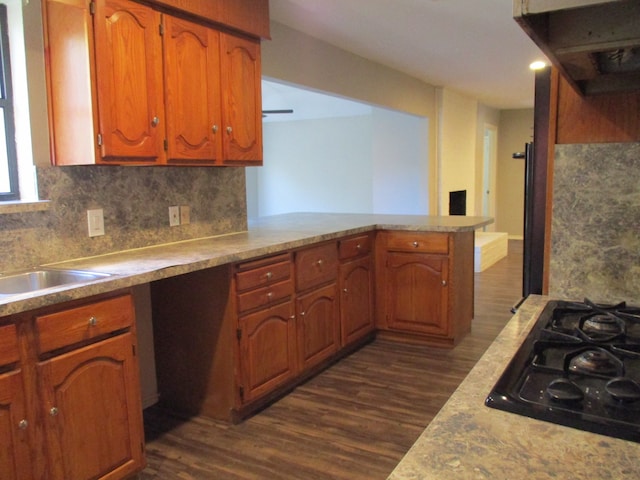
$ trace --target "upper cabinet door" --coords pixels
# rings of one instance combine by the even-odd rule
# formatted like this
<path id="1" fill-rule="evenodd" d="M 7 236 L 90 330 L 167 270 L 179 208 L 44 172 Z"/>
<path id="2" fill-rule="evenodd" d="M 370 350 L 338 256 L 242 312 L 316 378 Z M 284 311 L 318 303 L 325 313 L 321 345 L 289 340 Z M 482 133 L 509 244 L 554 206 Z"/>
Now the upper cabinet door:
<path id="1" fill-rule="evenodd" d="M 162 68 L 162 47 L 160 33 L 160 13 L 142 5 L 124 0 L 96 1 L 95 26 L 97 88 L 101 156 L 106 160 L 117 156 L 120 162 L 129 160 L 133 163 L 158 163 L 163 161 L 164 119 Z"/>
<path id="2" fill-rule="evenodd" d="M 221 148 L 220 140 L 222 133 L 220 111 L 220 98 L 219 33 L 207 27 L 166 15 L 163 17 L 165 28 L 164 42 L 165 50 L 165 59 L 164 63 L 165 81 L 166 115 L 170 120 L 167 125 L 167 152 L 168 162 L 175 163 L 198 161 L 202 160 L 207 163 L 215 163 L 219 160 Z"/>
<path id="3" fill-rule="evenodd" d="M 223 104 L 222 109 L 223 115 L 224 135 L 223 147 L 225 163 L 230 164 L 241 164 L 262 165 L 262 123 L 261 76 L 260 45 L 258 41 L 253 41 L 230 35 L 221 34 L 222 69 L 221 80 Z"/>

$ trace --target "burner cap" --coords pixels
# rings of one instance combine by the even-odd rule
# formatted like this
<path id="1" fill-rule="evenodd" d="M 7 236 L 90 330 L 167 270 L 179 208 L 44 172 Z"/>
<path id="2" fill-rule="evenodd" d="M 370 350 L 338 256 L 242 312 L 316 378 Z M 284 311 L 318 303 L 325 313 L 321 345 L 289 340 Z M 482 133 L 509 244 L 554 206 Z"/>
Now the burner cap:
<path id="1" fill-rule="evenodd" d="M 580 319 L 578 333 L 587 340 L 598 342 L 608 341 L 626 333 L 624 321 L 612 314 L 605 312 L 596 312 L 584 316 Z"/>
<path id="2" fill-rule="evenodd" d="M 572 402 L 582 400 L 584 396 L 583 392 L 576 384 L 565 378 L 557 378 L 549 383 L 546 391 L 552 399 L 557 401 Z"/>
<path id="3" fill-rule="evenodd" d="M 640 385 L 632 379 L 625 377 L 618 377 L 607 382 L 605 389 L 612 397 L 619 401 L 628 402 L 636 401 L 640 400 Z"/>
<path id="4" fill-rule="evenodd" d="M 600 348 L 588 349 L 583 351 L 570 359 L 569 365 L 569 369 L 576 373 L 582 373 L 598 375 L 610 376 L 618 374 L 619 370 L 621 366 L 611 354 L 605 350 Z"/>

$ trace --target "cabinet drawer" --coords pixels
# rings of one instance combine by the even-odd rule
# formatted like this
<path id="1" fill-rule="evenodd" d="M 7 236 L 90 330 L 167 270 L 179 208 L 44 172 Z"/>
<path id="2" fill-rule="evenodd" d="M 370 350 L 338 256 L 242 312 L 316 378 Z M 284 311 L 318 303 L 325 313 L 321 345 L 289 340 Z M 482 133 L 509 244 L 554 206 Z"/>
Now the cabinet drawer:
<path id="1" fill-rule="evenodd" d="M 330 243 L 302 250 L 296 253 L 295 261 L 296 275 L 296 286 L 297 290 L 304 290 L 336 279 L 338 262 L 337 255 L 337 247 L 335 243 Z"/>
<path id="2" fill-rule="evenodd" d="M 439 254 L 448 254 L 448 234 L 444 233 L 428 233 L 388 232 L 386 235 L 386 244 L 387 250 L 393 251 L 414 252 L 434 253 Z"/>
<path id="3" fill-rule="evenodd" d="M 0 367 L 17 362 L 19 359 L 18 343 L 16 329 L 14 323 L 0 327 Z"/>
<path id="4" fill-rule="evenodd" d="M 339 241 L 338 245 L 339 251 L 339 256 L 340 260 L 343 260 L 356 257 L 360 255 L 368 254 L 371 250 L 372 241 L 370 235 L 363 235 L 361 236 L 353 237 L 345 239 Z"/>
<path id="5" fill-rule="evenodd" d="M 241 291 L 264 286 L 290 278 L 291 272 L 291 266 L 287 256 L 285 261 L 271 264 L 256 268 L 253 268 L 236 273 L 236 287 L 238 291 Z"/>
<path id="6" fill-rule="evenodd" d="M 36 317 L 36 332 L 38 352 L 43 353 L 101 336 L 112 332 L 130 327 L 134 321 L 134 312 L 132 298 L 129 294 L 100 301 L 61 311 Z"/>
<path id="7" fill-rule="evenodd" d="M 290 279 L 283 282 L 274 284 L 258 289 L 249 291 L 238 295 L 238 310 L 240 313 L 257 308 L 272 304 L 277 301 L 290 296 L 293 292 L 293 287 Z"/>

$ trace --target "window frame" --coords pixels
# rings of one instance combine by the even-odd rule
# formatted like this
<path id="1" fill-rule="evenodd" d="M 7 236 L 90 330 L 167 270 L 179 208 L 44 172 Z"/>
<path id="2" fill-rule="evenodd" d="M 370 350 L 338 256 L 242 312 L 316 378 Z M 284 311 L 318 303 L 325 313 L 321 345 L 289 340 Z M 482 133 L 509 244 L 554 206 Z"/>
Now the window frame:
<path id="1" fill-rule="evenodd" d="M 14 201 L 20 199 L 18 168 L 16 144 L 16 134 L 14 116 L 14 108 L 13 91 L 11 71 L 7 5 L 0 2 L 0 106 L 4 114 L 5 133 L 6 141 L 9 182 L 10 192 L 0 192 L 0 202 L 5 201 Z"/>

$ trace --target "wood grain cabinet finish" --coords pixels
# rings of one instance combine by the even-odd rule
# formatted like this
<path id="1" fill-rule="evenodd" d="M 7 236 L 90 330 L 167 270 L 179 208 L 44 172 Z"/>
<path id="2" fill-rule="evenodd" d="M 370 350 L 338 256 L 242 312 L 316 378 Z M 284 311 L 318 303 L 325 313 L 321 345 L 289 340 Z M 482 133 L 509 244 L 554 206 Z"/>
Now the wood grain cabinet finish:
<path id="1" fill-rule="evenodd" d="M 443 346 L 453 346 L 470 330 L 473 312 L 473 232 L 442 233 L 434 232 L 378 231 L 376 263 L 377 270 L 376 321 L 380 335 L 400 339 L 410 339 Z"/>
<path id="2" fill-rule="evenodd" d="M 58 165 L 102 164 L 135 165 L 259 165 L 262 161 L 262 142 L 260 41 L 213 29 L 208 23 L 183 19 L 178 9 L 173 13 L 154 9 L 153 2 L 143 4 L 129 0 L 44 0 L 43 5 L 47 82 L 53 163 Z"/>
<path id="3" fill-rule="evenodd" d="M 136 474 L 144 468 L 144 440 L 136 348 L 133 303 L 129 293 L 112 298 L 84 301 L 45 309 L 16 315 L 14 319 L 18 334 L 19 360 L 10 371 L 0 374 L 0 435 L 3 445 L 10 446 L 0 454 L 0 466 L 3 478 L 20 479 L 42 480 L 91 479 L 124 479 Z M 116 328 L 117 333 L 105 331 L 101 334 L 82 337 L 77 328 L 78 321 L 86 322 L 85 310 L 89 310 L 95 305 L 96 316 L 112 324 L 121 324 L 120 320 L 109 322 L 109 314 L 128 318 L 123 329 Z M 36 343 L 38 336 L 54 338 L 56 329 L 62 334 L 55 346 L 47 339 L 44 344 L 53 348 L 44 348 Z M 51 325 L 43 325 L 44 320 L 51 320 Z"/>
<path id="4" fill-rule="evenodd" d="M 19 361 L 18 341 L 15 324 L 0 326 L 0 442 L 3 446 L 0 450 L 0 471 L 3 479 L 12 480 L 30 480 L 34 477 L 31 468 L 31 457 L 29 449 L 31 433 L 35 425 L 33 416 L 27 415 L 24 390 L 24 376 Z"/>
<path id="5" fill-rule="evenodd" d="M 373 238 L 371 234 L 351 237 L 339 240 L 339 256 L 340 260 L 339 273 L 340 315 L 341 343 L 343 347 L 356 342 L 370 334 L 375 330 L 374 303 Z"/>
<path id="6" fill-rule="evenodd" d="M 296 321 L 294 313 L 292 271 L 291 256 L 287 254 L 236 265 L 235 286 L 238 307 L 237 334 L 239 345 L 239 370 L 238 383 L 240 403 L 242 406 L 270 393 L 276 388 L 292 379 L 297 372 L 296 339 Z"/>

